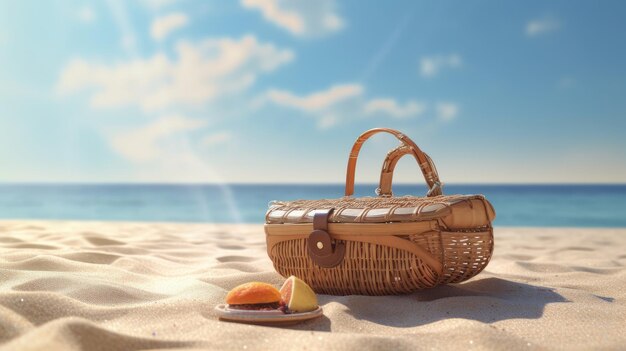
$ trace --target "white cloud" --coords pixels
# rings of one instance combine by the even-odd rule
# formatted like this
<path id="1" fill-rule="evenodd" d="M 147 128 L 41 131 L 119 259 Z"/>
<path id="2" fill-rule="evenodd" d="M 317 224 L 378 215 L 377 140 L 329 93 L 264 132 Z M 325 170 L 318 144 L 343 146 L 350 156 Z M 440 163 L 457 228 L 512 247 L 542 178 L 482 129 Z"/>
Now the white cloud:
<path id="1" fill-rule="evenodd" d="M 327 128 L 340 122 L 369 115 L 388 116 L 395 118 L 407 118 L 419 115 L 425 111 L 425 105 L 412 100 L 402 104 L 391 98 L 375 98 L 367 101 L 364 96 L 364 87 L 358 84 L 344 84 L 334 85 L 324 90 L 301 96 L 285 90 L 269 90 L 260 100 L 264 102 L 270 102 L 276 105 L 301 111 L 316 119 L 319 128 Z"/>
<path id="2" fill-rule="evenodd" d="M 163 8 L 166 8 L 179 1 L 180 0 L 142 0 L 141 2 L 144 6 L 153 11 L 157 11 Z"/>
<path id="3" fill-rule="evenodd" d="M 421 114 L 425 111 L 425 105 L 414 101 L 413 100 L 409 101 L 403 106 L 393 99 L 387 98 L 371 99 L 364 107 L 365 114 L 370 115 L 380 113 L 386 114 L 393 117 L 400 118 L 404 118 L 414 116 Z"/>
<path id="4" fill-rule="evenodd" d="M 328 89 L 316 92 L 303 96 L 299 96 L 291 92 L 283 90 L 269 90 L 261 100 L 269 101 L 279 106 L 295 109 L 303 112 L 316 119 L 318 127 L 322 129 L 328 128 L 338 123 L 338 116 L 353 116 L 357 115 L 361 101 L 360 97 L 364 90 L 362 86 L 358 84 L 341 84 L 332 86 Z"/>
<path id="5" fill-rule="evenodd" d="M 151 25 L 151 29 L 150 31 L 152 38 L 158 41 L 162 40 L 170 33 L 175 30 L 185 26 L 188 22 L 188 18 L 185 14 L 181 13 L 173 13 L 160 17 L 154 19 Z"/>
<path id="6" fill-rule="evenodd" d="M 98 108 L 132 106 L 137 105 L 145 111 L 154 111 L 175 105 L 198 106 L 220 96 L 241 92 L 252 85 L 259 74 L 269 72 L 291 61 L 294 56 L 292 51 L 278 48 L 270 43 L 260 43 L 254 36 L 248 35 L 240 39 L 222 38 L 205 40 L 199 43 L 179 42 L 176 46 L 177 60 L 170 59 L 163 53 L 158 53 L 150 58 L 141 58 L 110 65 L 89 62 L 82 59 L 75 59 L 64 68 L 57 85 L 57 92 L 63 95 L 87 89 L 94 89 L 90 102 L 92 106 Z"/>
<path id="7" fill-rule="evenodd" d="M 259 10 L 265 19 L 297 36 L 316 36 L 340 30 L 344 25 L 344 21 L 335 11 L 336 4 L 334 0 L 317 0 L 313 1 L 307 0 L 241 0 L 242 7 L 249 9 Z"/>
<path id="8" fill-rule="evenodd" d="M 185 133 L 206 127 L 207 122 L 203 120 L 193 119 L 178 115 L 167 116 L 162 117 L 146 126 L 114 135 L 110 140 L 112 148 L 126 159 L 136 162 L 148 162 L 157 160 L 161 156 L 161 151 L 165 144 L 172 141 L 171 138 L 176 138 L 185 137 Z"/>
<path id="9" fill-rule="evenodd" d="M 329 87 L 328 89 L 316 92 L 303 96 L 299 96 L 291 92 L 284 90 L 271 90 L 265 93 L 260 100 L 261 104 L 268 101 L 276 105 L 293 109 L 299 110 L 316 119 L 318 127 L 322 129 L 328 128 L 338 123 L 338 116 L 355 116 L 355 112 L 359 110 L 357 106 L 361 103 L 360 98 L 364 90 L 362 86 L 358 84 L 340 84 Z"/>
<path id="10" fill-rule="evenodd" d="M 420 63 L 420 72 L 422 76 L 427 77 L 432 77 L 438 74 L 439 71 L 443 68 L 459 68 L 462 64 L 462 59 L 460 55 L 456 54 L 452 54 L 446 56 L 440 55 L 425 57 L 421 58 Z"/>
<path id="11" fill-rule="evenodd" d="M 560 29 L 561 25 L 559 21 L 553 18 L 545 18 L 532 20 L 528 22 L 525 29 L 526 35 L 531 37 L 555 31 Z"/>
<path id="12" fill-rule="evenodd" d="M 233 136 L 231 132 L 229 131 L 220 131 L 222 132 L 218 132 L 205 136 L 201 141 L 201 145 L 207 147 L 213 146 L 226 143 L 232 140 Z"/>
<path id="13" fill-rule="evenodd" d="M 437 118 L 443 121 L 450 121 L 456 118 L 458 114 L 459 108 L 455 103 L 447 102 L 441 102 L 436 104 L 436 108 Z"/>
<path id="14" fill-rule="evenodd" d="M 88 6 L 84 6 L 78 10 L 77 15 L 78 20 L 83 23 L 90 23 L 94 22 L 96 18 L 96 14 L 92 8 Z"/>
<path id="15" fill-rule="evenodd" d="M 290 92 L 282 90 L 270 90 L 267 94 L 267 98 L 274 103 L 280 105 L 298 109 L 310 112 L 323 110 L 345 100 L 361 95 L 363 91 L 363 87 L 357 84 L 344 84 L 342 85 L 335 85 L 324 91 L 317 92 L 301 97 L 297 96 Z"/>
<path id="16" fill-rule="evenodd" d="M 214 153 L 209 154 L 201 148 L 202 145 L 194 142 L 208 123 L 203 120 L 189 118 L 179 115 L 168 115 L 157 119 L 147 125 L 119 133 L 108 135 L 108 142 L 113 150 L 130 163 L 129 168 L 136 179 L 145 182 L 212 182 L 223 183 L 224 181 L 217 171 L 223 169 L 223 165 L 214 168 L 213 163 L 219 162 L 219 156 Z M 215 143 L 226 142 L 225 132 L 217 132 L 212 138 Z"/>

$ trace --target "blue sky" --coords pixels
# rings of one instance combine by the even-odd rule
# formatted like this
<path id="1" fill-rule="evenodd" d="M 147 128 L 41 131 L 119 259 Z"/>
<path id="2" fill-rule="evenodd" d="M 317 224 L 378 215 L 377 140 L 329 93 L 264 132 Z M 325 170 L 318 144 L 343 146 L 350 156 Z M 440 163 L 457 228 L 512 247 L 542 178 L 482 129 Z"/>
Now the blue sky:
<path id="1" fill-rule="evenodd" d="M 404 132 L 433 157 L 444 183 L 481 183 L 626 182 L 626 23 L 623 19 L 626 3 L 618 1 L 455 1 L 314 1 L 247 0 L 235 1 L 16 1 L 0 0 L 0 182 L 343 182 L 350 145 L 361 132 L 374 127 L 392 127 Z M 375 182 L 386 151 L 397 144 L 391 137 L 377 136 L 363 148 L 356 180 Z M 407 158 L 400 161 L 396 181 L 422 182 L 417 166 Z"/>

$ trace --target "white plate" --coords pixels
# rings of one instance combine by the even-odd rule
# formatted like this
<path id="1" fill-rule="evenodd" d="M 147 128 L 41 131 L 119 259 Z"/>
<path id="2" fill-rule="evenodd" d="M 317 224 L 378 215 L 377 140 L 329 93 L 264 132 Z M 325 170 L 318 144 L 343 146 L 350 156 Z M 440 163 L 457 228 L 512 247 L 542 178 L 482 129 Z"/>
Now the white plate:
<path id="1" fill-rule="evenodd" d="M 226 304 L 220 304 L 215 307 L 220 319 L 224 320 L 249 323 L 295 323 L 319 317 L 324 314 L 321 307 L 319 307 L 315 310 L 308 312 L 286 314 L 279 310 L 262 311 L 250 310 L 230 309 Z"/>

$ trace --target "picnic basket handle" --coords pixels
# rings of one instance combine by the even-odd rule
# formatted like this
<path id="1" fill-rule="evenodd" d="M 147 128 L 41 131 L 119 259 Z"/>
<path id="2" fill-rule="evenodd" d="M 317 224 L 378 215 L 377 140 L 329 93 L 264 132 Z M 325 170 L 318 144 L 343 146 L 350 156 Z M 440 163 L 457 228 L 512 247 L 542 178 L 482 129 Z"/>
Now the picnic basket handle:
<path id="1" fill-rule="evenodd" d="M 404 155 L 413 155 L 411 148 L 403 144 L 388 152 L 382 166 L 379 183 L 379 187 L 376 190 L 377 195 L 384 197 L 388 197 L 393 196 L 392 185 L 393 173 L 398 162 Z M 424 153 L 425 156 L 434 172 L 436 179 L 438 179 L 438 172 L 432 160 L 428 154 Z"/>
<path id="2" fill-rule="evenodd" d="M 436 196 L 442 194 L 441 188 L 441 184 L 439 180 L 438 175 L 429 157 L 424 153 L 419 148 L 412 140 L 402 133 L 396 130 L 387 128 L 375 128 L 367 131 L 360 135 L 356 140 L 351 150 L 348 162 L 346 178 L 345 196 L 351 196 L 354 192 L 354 187 L 356 164 L 360 150 L 364 142 L 372 136 L 381 132 L 385 132 L 393 135 L 405 146 L 409 148 L 411 152 L 418 162 L 427 184 L 430 190 L 428 191 L 427 196 Z"/>

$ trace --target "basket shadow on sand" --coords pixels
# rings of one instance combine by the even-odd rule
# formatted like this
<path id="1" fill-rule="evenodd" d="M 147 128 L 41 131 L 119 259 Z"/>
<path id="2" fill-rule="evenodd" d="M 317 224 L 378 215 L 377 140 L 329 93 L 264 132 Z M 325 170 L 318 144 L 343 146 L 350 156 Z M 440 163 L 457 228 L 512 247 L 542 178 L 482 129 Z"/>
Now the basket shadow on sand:
<path id="1" fill-rule="evenodd" d="M 367 297 L 347 297 L 345 302 L 349 309 L 348 313 L 358 320 L 366 320 L 378 324 L 396 327 L 413 327 L 451 318 L 459 318 L 473 320 L 487 323 L 509 319 L 535 319 L 540 318 L 546 305 L 550 303 L 570 302 L 551 288 L 516 282 L 504 279 L 490 277 L 459 284 L 441 286 L 409 295 L 392 297 L 380 303 L 374 300 L 358 302 L 351 299 Z"/>
<path id="2" fill-rule="evenodd" d="M 478 321 L 486 323 L 509 319 L 535 319 L 540 318 L 546 305 L 550 303 L 570 302 L 550 288 L 490 277 L 459 284 L 442 286 L 407 295 L 387 296 L 363 296 L 359 295 L 343 296 L 319 295 L 320 303 L 325 305 L 328 311 L 335 308 L 345 309 L 347 313 L 356 319 L 387 326 L 403 328 L 414 327 L 452 318 L 458 318 Z M 315 320 L 288 328 L 292 329 L 331 331 L 331 320 L 324 316 Z"/>

